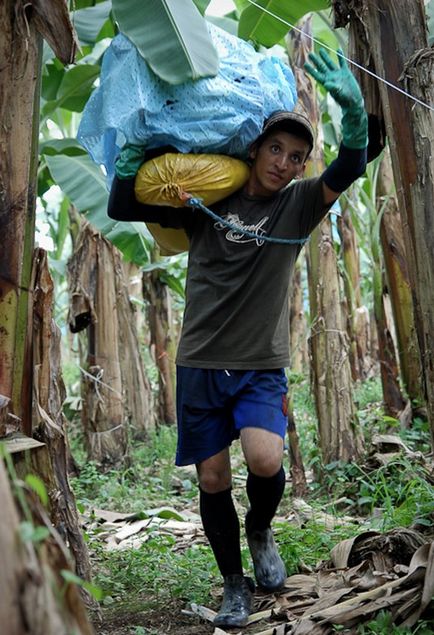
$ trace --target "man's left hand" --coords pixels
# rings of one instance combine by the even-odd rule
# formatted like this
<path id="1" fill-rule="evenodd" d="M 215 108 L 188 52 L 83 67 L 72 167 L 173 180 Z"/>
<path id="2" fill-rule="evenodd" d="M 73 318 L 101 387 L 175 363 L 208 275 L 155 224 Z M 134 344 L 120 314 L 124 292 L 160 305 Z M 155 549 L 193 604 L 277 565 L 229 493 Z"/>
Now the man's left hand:
<path id="1" fill-rule="evenodd" d="M 354 76 L 349 69 L 346 62 L 341 49 L 338 50 L 339 67 L 335 64 L 324 49 L 320 49 L 319 56 L 314 53 L 310 53 L 309 57 L 315 67 L 307 63 L 304 66 L 307 72 L 313 76 L 320 84 L 322 84 L 340 106 L 344 109 L 350 111 L 355 108 L 363 107 L 363 98 L 358 84 Z"/>

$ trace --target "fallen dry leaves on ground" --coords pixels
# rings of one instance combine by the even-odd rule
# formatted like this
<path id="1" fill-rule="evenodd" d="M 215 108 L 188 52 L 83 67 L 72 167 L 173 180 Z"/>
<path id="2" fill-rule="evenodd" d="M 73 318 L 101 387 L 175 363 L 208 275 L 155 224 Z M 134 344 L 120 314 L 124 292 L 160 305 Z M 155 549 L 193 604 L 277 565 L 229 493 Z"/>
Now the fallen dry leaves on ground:
<path id="1" fill-rule="evenodd" d="M 275 623 L 264 629 L 247 631 L 256 635 L 327 635 L 333 632 L 333 625 L 341 625 L 349 629 L 371 619 L 379 611 L 383 609 L 390 611 L 395 622 L 403 626 L 413 626 L 427 608 L 434 594 L 434 542 L 426 542 L 418 532 L 407 529 L 397 529 L 383 534 L 371 531 L 362 533 L 353 539 L 342 541 L 332 551 L 330 561 L 320 565 L 316 571 L 307 575 L 299 574 L 288 577 L 284 589 L 278 595 L 257 597 L 256 606 L 260 606 L 262 610 L 250 616 L 249 625 L 265 618 Z M 211 621 L 216 613 L 193 605 L 192 609 L 203 618 Z M 221 635 L 224 631 L 215 628 L 214 635 Z"/>
<path id="2" fill-rule="evenodd" d="M 255 613 L 250 617 L 248 627 L 241 632 L 258 635 L 326 635 L 333 632 L 333 625 L 341 625 L 350 630 L 363 622 L 372 619 L 381 609 L 390 611 L 395 623 L 405 626 L 413 626 L 427 608 L 434 594 L 434 542 L 427 542 L 423 535 L 414 530 L 402 528 L 383 533 L 366 531 L 351 539 L 342 541 L 333 548 L 329 561 L 320 563 L 314 572 L 290 576 L 280 594 L 265 595 L 257 593 L 255 600 Z M 177 537 L 176 550 L 186 549 L 194 542 L 206 542 L 198 515 L 193 512 L 180 513 L 168 506 L 135 514 L 123 514 L 102 510 L 94 510 L 89 525 L 98 526 L 99 539 L 104 541 L 107 549 L 136 548 L 148 540 L 152 532 L 168 533 Z M 190 612 L 211 623 L 216 613 L 207 607 L 192 605 Z M 294 505 L 301 517 L 308 517 L 312 511 L 308 504 L 300 500 Z M 221 635 L 224 631 L 215 628 L 214 635 Z M 327 524 L 333 526 L 333 516 L 327 519 Z"/>

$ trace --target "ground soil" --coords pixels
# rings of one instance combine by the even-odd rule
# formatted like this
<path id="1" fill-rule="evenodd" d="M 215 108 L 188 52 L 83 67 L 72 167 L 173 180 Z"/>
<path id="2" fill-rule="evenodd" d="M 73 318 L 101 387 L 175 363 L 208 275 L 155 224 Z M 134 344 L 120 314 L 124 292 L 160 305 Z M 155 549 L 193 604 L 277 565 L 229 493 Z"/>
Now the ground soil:
<path id="1" fill-rule="evenodd" d="M 96 635 L 212 635 L 216 629 L 210 622 L 203 620 L 198 615 L 187 615 L 183 611 L 187 606 L 181 602 L 173 601 L 165 607 L 161 607 L 157 610 L 152 609 L 138 610 L 134 606 L 134 610 L 120 609 L 103 610 L 99 619 L 95 618 L 93 624 Z M 256 632 L 264 630 L 270 622 L 265 620 L 243 629 L 243 635 L 252 635 Z M 235 629 L 234 633 L 239 634 L 239 629 Z"/>
<path id="2" fill-rule="evenodd" d="M 94 627 L 96 635 L 136 635 L 138 626 L 144 629 L 143 635 L 211 635 L 215 631 L 211 624 L 202 620 L 197 616 L 191 616 L 183 614 L 184 605 L 172 603 L 166 607 L 162 607 L 157 610 L 148 610 L 131 612 L 118 610 L 114 613 L 103 613 L 100 619 L 94 619 Z"/>

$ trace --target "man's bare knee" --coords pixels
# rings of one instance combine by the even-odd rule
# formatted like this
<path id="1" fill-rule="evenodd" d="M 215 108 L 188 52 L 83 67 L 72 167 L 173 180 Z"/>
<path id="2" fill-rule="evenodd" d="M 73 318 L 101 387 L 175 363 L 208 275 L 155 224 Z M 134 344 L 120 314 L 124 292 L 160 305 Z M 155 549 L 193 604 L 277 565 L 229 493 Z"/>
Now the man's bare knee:
<path id="1" fill-rule="evenodd" d="M 217 493 L 226 490 L 231 486 L 231 469 L 228 448 L 218 454 L 196 465 L 200 486 L 202 490 L 208 493 Z"/>
<path id="2" fill-rule="evenodd" d="M 279 471 L 282 464 L 282 458 L 279 454 L 279 457 L 271 457 L 268 455 L 259 455 L 251 457 L 248 463 L 249 470 L 257 476 L 268 478 L 273 476 Z"/>
<path id="3" fill-rule="evenodd" d="M 263 429 L 255 428 L 244 428 L 241 432 L 241 440 L 244 453 L 250 471 L 257 476 L 266 477 L 272 477 L 278 472 L 281 466 L 283 457 L 283 439 L 278 435 Z"/>
<path id="4" fill-rule="evenodd" d="M 217 493 L 223 491 L 227 489 L 231 486 L 231 477 L 224 474 L 208 471 L 198 472 L 199 476 L 199 483 L 202 490 L 208 493 Z"/>

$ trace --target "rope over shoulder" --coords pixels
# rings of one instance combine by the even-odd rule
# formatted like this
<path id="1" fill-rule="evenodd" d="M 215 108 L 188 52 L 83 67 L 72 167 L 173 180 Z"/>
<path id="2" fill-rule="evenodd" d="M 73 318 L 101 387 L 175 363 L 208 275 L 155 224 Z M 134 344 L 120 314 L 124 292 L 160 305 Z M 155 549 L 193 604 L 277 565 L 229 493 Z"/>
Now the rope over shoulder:
<path id="1" fill-rule="evenodd" d="M 221 217 L 205 206 L 200 198 L 191 197 L 186 204 L 190 207 L 201 210 L 213 219 L 222 225 L 243 235 L 249 237 L 265 242 L 277 244 L 285 244 L 292 245 L 297 244 L 304 245 L 309 239 L 309 237 L 298 239 L 289 239 L 263 235 L 243 228 Z"/>

